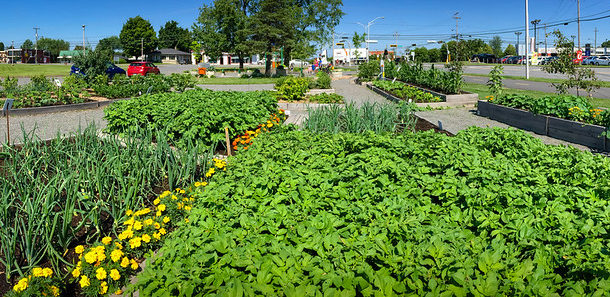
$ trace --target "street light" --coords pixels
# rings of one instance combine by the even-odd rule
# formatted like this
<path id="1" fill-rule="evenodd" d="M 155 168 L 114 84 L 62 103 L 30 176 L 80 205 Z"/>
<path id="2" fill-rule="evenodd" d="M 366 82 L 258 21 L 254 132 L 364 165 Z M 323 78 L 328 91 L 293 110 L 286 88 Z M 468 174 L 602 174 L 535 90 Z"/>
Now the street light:
<path id="1" fill-rule="evenodd" d="M 537 44 L 538 44 L 537 35 L 537 24 L 539 24 L 541 20 L 540 19 L 536 19 L 532 21 L 531 20 L 531 24 L 535 25 L 534 26 L 534 30 L 535 38 L 534 36 L 535 44 L 535 52 L 539 52 Z"/>
<path id="2" fill-rule="evenodd" d="M 367 62 L 369 61 L 369 50 L 370 32 L 370 26 L 378 19 L 383 19 L 386 17 L 380 16 L 382 17 L 377 17 L 369 22 L 368 23 L 366 26 L 363 24 L 358 22 L 357 24 L 358 24 L 364 27 L 366 31 L 367 36 L 366 37 L 366 48 L 367 54 L 366 52 Z"/>

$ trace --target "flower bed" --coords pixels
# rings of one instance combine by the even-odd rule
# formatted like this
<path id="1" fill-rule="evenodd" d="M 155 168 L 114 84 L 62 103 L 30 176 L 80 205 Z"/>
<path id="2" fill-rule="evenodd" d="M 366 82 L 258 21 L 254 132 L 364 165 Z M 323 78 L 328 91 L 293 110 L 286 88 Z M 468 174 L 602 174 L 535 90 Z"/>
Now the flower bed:
<path id="1" fill-rule="evenodd" d="M 135 288 L 143 295 L 222 295 L 237 291 L 247 295 L 411 295 L 497 296 L 502 295 L 603 295 L 608 293 L 606 274 L 609 256 L 602 248 L 610 244 L 605 228 L 610 222 L 604 197 L 610 196 L 609 159 L 565 147 L 547 146 L 523 132 L 512 130 L 472 128 L 453 137 L 430 133 L 407 134 L 403 136 L 366 134 L 312 134 L 304 132 L 273 133 L 260 138 L 246 151 L 230 160 L 227 170 L 211 180 L 206 190 L 196 194 L 188 225 L 179 226 L 139 276 Z"/>

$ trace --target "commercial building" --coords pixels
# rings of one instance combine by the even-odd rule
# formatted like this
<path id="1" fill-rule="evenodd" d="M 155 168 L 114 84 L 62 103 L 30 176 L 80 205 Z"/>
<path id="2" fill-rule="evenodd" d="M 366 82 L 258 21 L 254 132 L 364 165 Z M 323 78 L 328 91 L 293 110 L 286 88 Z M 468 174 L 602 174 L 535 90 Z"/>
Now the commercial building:
<path id="1" fill-rule="evenodd" d="M 158 63 L 179 64 L 191 64 L 191 54 L 174 49 L 168 48 L 163 48 L 152 52 L 149 56 L 150 61 Z"/>

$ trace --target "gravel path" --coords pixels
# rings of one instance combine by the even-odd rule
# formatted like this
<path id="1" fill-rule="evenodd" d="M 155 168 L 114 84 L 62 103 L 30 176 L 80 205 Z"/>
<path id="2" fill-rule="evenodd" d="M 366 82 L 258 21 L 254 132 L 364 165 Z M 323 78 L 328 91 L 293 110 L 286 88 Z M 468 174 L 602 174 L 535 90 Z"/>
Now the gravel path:
<path id="1" fill-rule="evenodd" d="M 337 80 L 332 80 L 332 88 L 335 88 L 336 93 L 343 96 L 346 103 L 353 103 L 358 106 L 362 105 L 365 101 L 366 102 L 385 104 L 389 104 L 390 101 L 368 89 L 364 86 L 355 84 L 354 79 L 341 79 Z"/>
<path id="2" fill-rule="evenodd" d="M 39 115 L 25 116 L 10 116 L 10 129 L 11 143 L 23 143 L 23 131 L 28 132 L 35 131 L 36 136 L 43 140 L 47 140 L 55 138 L 57 134 L 66 135 L 77 131 L 81 127 L 83 128 L 94 122 L 99 130 L 106 127 L 106 122 L 103 118 L 103 108 L 43 114 Z M 0 143 L 6 143 L 6 117 L 0 117 Z"/>
<path id="3" fill-rule="evenodd" d="M 476 111 L 471 108 L 451 108 L 451 109 L 428 111 L 416 112 L 417 116 L 426 120 L 435 125 L 436 125 L 449 132 L 455 134 L 472 126 L 483 127 L 490 127 L 511 128 L 509 125 L 483 117 L 476 115 Z M 533 133 L 534 132 L 524 131 L 541 140 L 546 144 L 555 145 L 570 145 L 582 150 L 590 151 L 590 149 L 584 146 L 560 140 L 546 136 Z"/>

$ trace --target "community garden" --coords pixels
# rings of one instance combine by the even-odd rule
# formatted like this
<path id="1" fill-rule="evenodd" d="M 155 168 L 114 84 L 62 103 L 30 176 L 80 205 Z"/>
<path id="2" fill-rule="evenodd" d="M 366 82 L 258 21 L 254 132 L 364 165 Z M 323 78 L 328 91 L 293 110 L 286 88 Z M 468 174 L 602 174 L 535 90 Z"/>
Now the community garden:
<path id="1" fill-rule="evenodd" d="M 299 126 L 284 124 L 286 113 L 278 107 L 278 101 L 316 102 L 305 95 L 310 88 L 324 88 L 327 78 L 321 75 L 314 79 L 288 77 L 277 82 L 276 92 L 236 92 L 190 89 L 186 83 L 155 83 L 152 90 L 132 99 L 114 102 L 104 110 L 108 126 L 101 134 L 93 125 L 69 137 L 42 142 L 30 136 L 22 146 L 4 146 L 0 152 L 0 267 L 4 273 L 0 292 L 12 296 L 103 296 L 137 293 L 141 296 L 509 296 L 602 296 L 610 294 L 610 241 L 607 235 L 610 189 L 610 161 L 605 157 L 563 146 L 549 146 L 522 131 L 511 129 L 470 128 L 455 135 L 420 128 L 412 101 L 437 100 L 404 86 L 406 82 L 460 94 L 459 73 L 402 65 L 391 71 L 398 80 L 373 82 L 405 99 L 397 104 L 332 104 L 309 110 L 307 119 Z M 573 98 L 530 102 L 527 98 L 504 96 L 503 104 L 558 114 L 566 112 L 563 107 L 554 112 L 550 104 L 568 106 L 577 103 L 582 110 L 592 107 Z M 134 81 L 119 83 L 128 94 L 141 94 Z M 96 93 L 114 84 L 99 80 L 92 85 Z M 596 122 L 599 114 L 591 109 L 584 121 Z M 343 98 L 325 99 L 328 103 L 341 103 Z M 567 118 L 576 111 L 568 108 Z"/>

